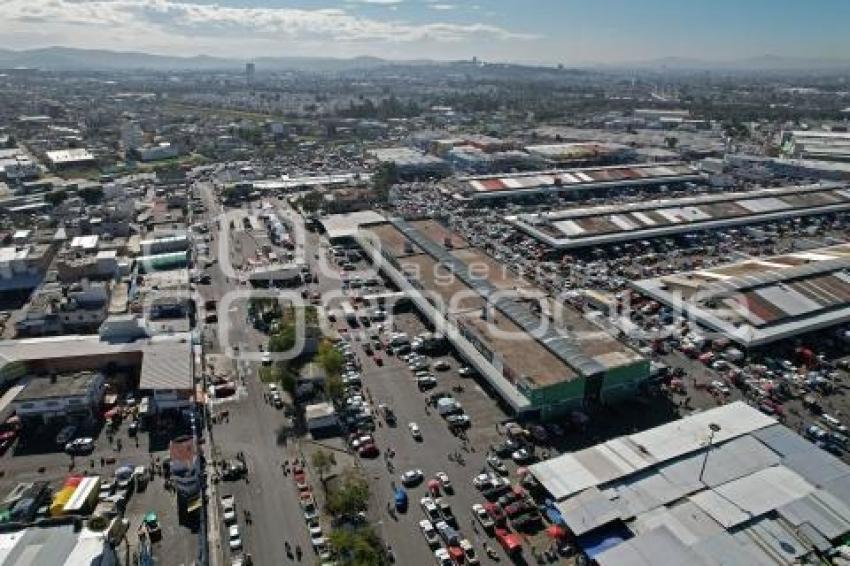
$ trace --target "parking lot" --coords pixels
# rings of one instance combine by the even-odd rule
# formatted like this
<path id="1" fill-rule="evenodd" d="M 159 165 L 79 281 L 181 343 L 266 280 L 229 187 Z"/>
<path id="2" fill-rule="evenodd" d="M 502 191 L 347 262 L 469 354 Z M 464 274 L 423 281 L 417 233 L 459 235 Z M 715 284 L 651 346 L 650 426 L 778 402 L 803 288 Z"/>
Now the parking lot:
<path id="1" fill-rule="evenodd" d="M 148 431 L 143 430 L 132 436 L 129 432 L 129 419 L 110 431 L 103 428 L 78 428 L 75 437 L 93 439 L 94 447 L 91 452 L 70 457 L 56 442 L 56 427 L 47 430 L 41 435 L 26 438 L 25 442 L 14 445 L 0 457 L 0 493 L 9 493 L 20 482 L 47 481 L 53 491 L 57 491 L 68 477 L 74 475 L 101 476 L 101 485 L 113 482 L 120 468 L 144 466 L 149 479 L 143 489 L 131 487 L 128 497 L 115 499 L 128 522 L 129 529 L 124 547 L 120 552 L 132 555 L 138 552 L 140 542 L 137 533 L 146 515 L 152 512 L 156 514 L 162 534 L 161 538 L 150 546 L 153 559 L 177 565 L 188 565 L 195 562 L 198 552 L 197 524 L 181 524 L 173 489 L 168 489 L 160 465 L 168 459 L 167 443 L 160 438 L 152 438 Z M 108 492 L 102 491 L 99 501 L 104 502 L 110 493 L 114 495 L 120 491 L 117 487 Z"/>

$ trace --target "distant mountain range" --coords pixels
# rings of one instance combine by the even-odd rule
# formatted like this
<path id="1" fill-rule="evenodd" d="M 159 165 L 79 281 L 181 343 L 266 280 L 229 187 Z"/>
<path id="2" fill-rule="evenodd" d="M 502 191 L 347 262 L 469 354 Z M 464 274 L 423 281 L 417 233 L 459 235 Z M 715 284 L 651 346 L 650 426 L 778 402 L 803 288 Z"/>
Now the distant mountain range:
<path id="1" fill-rule="evenodd" d="M 201 56 L 186 57 L 159 55 L 137 52 L 126 52 L 58 47 L 50 47 L 41 49 L 21 50 L 0 49 L 0 68 L 10 68 L 25 67 L 59 71 L 70 70 L 89 70 L 102 71 L 143 69 L 159 71 L 210 70 L 231 70 L 244 69 L 247 60 Z M 387 65 L 388 61 L 372 57 L 359 57 L 350 59 L 283 57 L 261 57 L 252 59 L 256 64 L 258 70 L 276 70 L 332 71 L 359 68 L 370 68 Z"/>
<path id="2" fill-rule="evenodd" d="M 242 70 L 247 60 L 243 59 L 202 56 L 184 57 L 152 54 L 141 52 L 127 52 L 59 47 L 48 47 L 39 49 L 21 50 L 0 49 L 0 68 L 26 67 L 60 71 L 73 70 L 113 71 L 122 70 L 186 71 Z M 589 69 L 608 70 L 699 71 L 768 71 L 843 72 L 850 71 L 850 59 L 800 58 L 765 55 L 730 61 L 718 61 L 673 57 L 642 61 L 596 64 L 591 63 L 571 66 Z M 369 69 L 394 65 L 443 65 L 447 63 L 427 60 L 397 61 L 365 56 L 347 59 L 314 57 L 262 57 L 251 59 L 256 63 L 258 71 L 282 71 L 286 70 L 330 72 L 359 69 Z M 518 66 L 531 67 L 535 65 L 526 64 Z"/>

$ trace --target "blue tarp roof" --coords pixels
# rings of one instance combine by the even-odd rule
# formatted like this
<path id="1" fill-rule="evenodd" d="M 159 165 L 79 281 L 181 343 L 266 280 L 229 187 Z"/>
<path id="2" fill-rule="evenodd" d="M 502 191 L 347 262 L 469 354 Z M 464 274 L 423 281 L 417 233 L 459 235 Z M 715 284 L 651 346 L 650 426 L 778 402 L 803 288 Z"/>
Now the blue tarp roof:
<path id="1" fill-rule="evenodd" d="M 633 537 L 633 535 L 625 526 L 619 523 L 615 523 L 589 532 L 577 538 L 577 542 L 580 548 L 586 553 L 589 558 L 593 559 L 603 552 L 620 544 Z"/>

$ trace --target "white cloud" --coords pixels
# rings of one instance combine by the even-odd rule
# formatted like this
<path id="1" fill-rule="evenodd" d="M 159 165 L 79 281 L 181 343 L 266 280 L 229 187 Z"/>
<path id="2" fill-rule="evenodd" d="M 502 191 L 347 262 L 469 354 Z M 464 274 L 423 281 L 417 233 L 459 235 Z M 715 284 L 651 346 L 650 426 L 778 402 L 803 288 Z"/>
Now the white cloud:
<path id="1" fill-rule="evenodd" d="M 457 6 L 453 4 L 441 3 L 430 3 L 429 6 L 431 9 L 436 10 L 445 11 L 454 10 Z"/>
<path id="2" fill-rule="evenodd" d="M 21 37 L 28 26 L 43 36 L 51 29 L 70 31 L 69 27 L 78 29 L 85 39 L 95 42 L 99 35 L 86 35 L 82 28 L 91 28 L 91 32 L 112 35 L 123 31 L 128 41 L 157 35 L 163 41 L 167 35 L 177 39 L 209 39 L 254 41 L 259 40 L 284 42 L 309 41 L 341 42 L 355 44 L 363 42 L 397 44 L 409 42 L 454 42 L 483 37 L 498 40 L 522 39 L 530 36 L 484 23 L 463 23 L 439 22 L 418 24 L 401 20 L 383 20 L 356 15 L 341 9 L 309 9 L 250 7 L 235 7 L 192 3 L 180 0 L 8 0 L 4 5 L 4 17 L 0 25 L 0 38 L 7 32 Z M 359 0 L 365 2 L 392 5 L 403 0 Z"/>

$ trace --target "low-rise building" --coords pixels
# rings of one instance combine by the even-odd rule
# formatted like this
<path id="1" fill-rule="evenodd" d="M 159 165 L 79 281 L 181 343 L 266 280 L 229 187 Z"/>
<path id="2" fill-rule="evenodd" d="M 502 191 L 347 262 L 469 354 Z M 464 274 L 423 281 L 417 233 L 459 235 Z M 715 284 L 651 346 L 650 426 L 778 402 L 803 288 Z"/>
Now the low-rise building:
<path id="1" fill-rule="evenodd" d="M 17 415 L 21 420 L 23 428 L 59 422 L 90 422 L 99 418 L 104 394 L 104 375 L 95 371 L 82 371 L 77 373 L 63 374 L 55 374 L 48 377 L 32 377 L 28 379 L 23 390 L 12 401 Z"/>
<path id="2" fill-rule="evenodd" d="M 49 166 L 54 169 L 59 169 L 86 166 L 92 166 L 95 162 L 95 157 L 89 150 L 82 148 L 76 148 L 74 149 L 68 149 L 48 151 L 45 154 Z"/>

